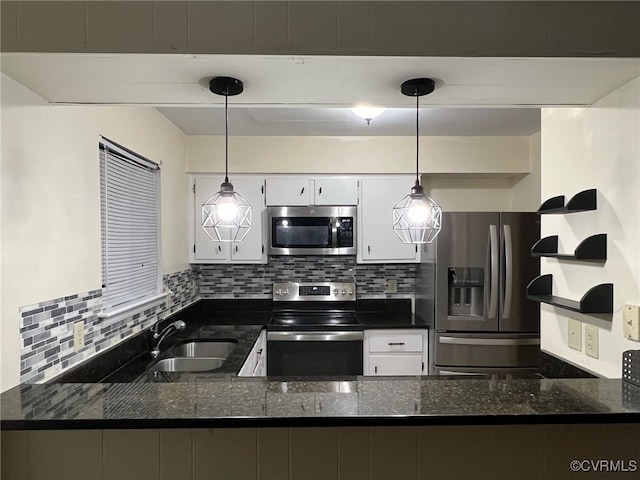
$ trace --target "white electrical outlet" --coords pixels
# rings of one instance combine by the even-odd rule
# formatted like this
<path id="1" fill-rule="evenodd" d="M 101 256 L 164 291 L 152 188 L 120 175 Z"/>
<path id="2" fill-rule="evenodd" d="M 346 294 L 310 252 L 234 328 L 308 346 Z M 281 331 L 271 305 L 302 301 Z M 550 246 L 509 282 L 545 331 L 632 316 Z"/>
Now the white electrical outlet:
<path id="1" fill-rule="evenodd" d="M 587 325 L 585 328 L 585 354 L 594 358 L 599 358 L 598 349 L 599 349 L 598 340 L 598 330 L 595 326 Z"/>
<path id="2" fill-rule="evenodd" d="M 386 284 L 385 293 L 397 293 L 397 280 L 393 279 L 386 280 Z"/>
<path id="3" fill-rule="evenodd" d="M 74 325 L 74 351 L 77 352 L 84 348 L 84 322 L 76 322 Z"/>
<path id="4" fill-rule="evenodd" d="M 623 308 L 623 333 L 625 337 L 632 340 L 639 341 L 640 339 L 640 307 L 636 305 L 625 305 Z"/>
<path id="5" fill-rule="evenodd" d="M 580 351 L 582 351 L 582 322 L 573 318 L 569 318 L 568 323 L 568 346 L 573 349 Z"/>

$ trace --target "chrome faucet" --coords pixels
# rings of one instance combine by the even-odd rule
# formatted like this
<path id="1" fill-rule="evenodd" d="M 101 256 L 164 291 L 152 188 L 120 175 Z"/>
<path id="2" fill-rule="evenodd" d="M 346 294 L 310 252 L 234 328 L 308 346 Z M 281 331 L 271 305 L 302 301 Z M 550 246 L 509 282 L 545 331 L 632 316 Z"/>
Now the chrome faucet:
<path id="1" fill-rule="evenodd" d="M 157 330 L 158 324 L 157 322 L 154 326 L 153 340 L 160 338 L 159 339 L 155 347 L 151 352 L 152 358 L 157 358 L 160 353 L 160 345 L 163 340 L 171 333 L 171 329 L 174 329 L 174 331 L 184 330 L 186 328 L 186 324 L 182 320 L 178 320 L 166 326 L 159 334 Z"/>

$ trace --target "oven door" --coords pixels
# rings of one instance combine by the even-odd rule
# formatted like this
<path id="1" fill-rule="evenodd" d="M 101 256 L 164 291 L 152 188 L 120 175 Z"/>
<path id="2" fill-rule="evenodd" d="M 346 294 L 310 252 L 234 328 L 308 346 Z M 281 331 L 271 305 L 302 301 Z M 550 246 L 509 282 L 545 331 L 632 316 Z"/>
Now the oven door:
<path id="1" fill-rule="evenodd" d="M 363 375 L 363 331 L 274 331 L 267 333 L 267 376 L 305 376 L 328 375 Z"/>

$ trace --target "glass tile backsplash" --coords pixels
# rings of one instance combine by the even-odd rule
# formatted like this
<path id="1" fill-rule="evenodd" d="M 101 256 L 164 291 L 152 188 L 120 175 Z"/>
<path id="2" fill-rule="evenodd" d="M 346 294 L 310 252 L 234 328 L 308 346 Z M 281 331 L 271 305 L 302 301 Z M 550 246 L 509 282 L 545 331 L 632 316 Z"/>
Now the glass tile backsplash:
<path id="1" fill-rule="evenodd" d="M 166 303 L 132 316 L 122 321 L 106 325 L 96 316 L 102 307 L 102 289 L 86 291 L 25 306 L 19 308 L 21 347 L 20 375 L 22 383 L 35 383 L 44 381 L 148 327 L 157 320 L 185 307 L 202 298 L 271 298 L 271 283 L 278 281 L 316 282 L 327 281 L 357 283 L 357 298 L 406 297 L 414 295 L 417 264 L 356 264 L 356 256 L 271 256 L 268 264 L 218 264 L 194 265 L 189 269 L 163 276 L 163 283 L 171 293 Z M 84 347 L 76 352 L 74 348 L 74 325 L 79 322 L 84 323 Z M 396 293 L 385 293 L 388 280 L 395 281 Z"/>

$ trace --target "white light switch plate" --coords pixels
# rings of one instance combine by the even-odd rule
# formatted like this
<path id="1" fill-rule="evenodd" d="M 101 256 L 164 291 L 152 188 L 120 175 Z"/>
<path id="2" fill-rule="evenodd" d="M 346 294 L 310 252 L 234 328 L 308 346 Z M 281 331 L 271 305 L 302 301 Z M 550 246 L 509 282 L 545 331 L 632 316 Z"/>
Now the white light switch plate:
<path id="1" fill-rule="evenodd" d="M 580 351 L 582 351 L 582 322 L 575 319 L 569 318 L 568 323 L 568 346 L 573 349 Z"/>
<path id="2" fill-rule="evenodd" d="M 397 280 L 393 279 L 386 280 L 386 284 L 385 293 L 393 294 L 391 293 L 397 293 Z"/>
<path id="3" fill-rule="evenodd" d="M 81 321 L 74 324 L 74 351 L 77 352 L 84 348 L 84 323 Z"/>
<path id="4" fill-rule="evenodd" d="M 594 358 L 599 358 L 599 354 L 598 333 L 598 329 L 594 326 L 588 324 L 585 328 L 585 354 Z"/>
<path id="5" fill-rule="evenodd" d="M 623 308 L 623 335 L 627 338 L 632 340 L 639 341 L 640 339 L 640 307 L 636 305 L 625 305 Z"/>

